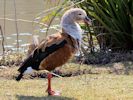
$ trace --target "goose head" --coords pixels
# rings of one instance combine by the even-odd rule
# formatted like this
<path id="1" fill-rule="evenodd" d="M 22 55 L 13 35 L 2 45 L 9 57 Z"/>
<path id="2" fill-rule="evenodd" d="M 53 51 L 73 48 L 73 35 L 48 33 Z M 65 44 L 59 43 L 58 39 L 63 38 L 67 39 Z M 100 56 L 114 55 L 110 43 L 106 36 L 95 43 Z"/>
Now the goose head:
<path id="1" fill-rule="evenodd" d="M 74 8 L 70 9 L 63 14 L 65 15 L 63 15 L 61 20 L 61 24 L 71 24 L 77 22 L 83 21 L 88 24 L 91 25 L 92 20 L 91 22 L 91 20 L 87 15 L 85 11 L 86 10 L 84 10 L 80 8 Z"/>
<path id="2" fill-rule="evenodd" d="M 85 22 L 87 24 L 91 25 L 91 20 L 87 15 L 85 11 L 86 10 L 84 10 L 80 8 L 74 8 L 67 10 L 64 14 L 61 19 L 61 26 L 63 30 L 64 31 L 66 31 L 64 32 L 68 34 L 75 39 L 80 41 L 81 43 L 82 35 L 83 31 L 82 30 L 79 24 L 77 24 L 81 21 Z"/>

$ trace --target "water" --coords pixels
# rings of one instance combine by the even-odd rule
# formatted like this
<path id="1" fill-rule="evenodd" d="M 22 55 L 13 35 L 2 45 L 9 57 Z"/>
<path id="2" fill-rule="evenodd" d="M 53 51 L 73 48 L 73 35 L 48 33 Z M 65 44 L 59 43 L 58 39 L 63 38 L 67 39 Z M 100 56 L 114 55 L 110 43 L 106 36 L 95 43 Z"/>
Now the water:
<path id="1" fill-rule="evenodd" d="M 49 7 L 46 3 L 47 0 L 16 0 L 16 7 L 17 19 L 21 19 L 17 22 L 18 25 L 19 39 L 18 43 L 19 41 L 20 50 L 25 50 L 31 41 L 33 39 L 31 39 L 33 34 L 39 35 L 42 39 L 45 35 L 42 33 L 46 32 L 46 28 L 42 29 L 39 34 L 34 31 L 35 29 L 35 28 L 31 22 L 22 21 L 22 20 L 33 21 L 36 15 L 41 12 L 49 8 L 50 4 Z M 6 1 L 6 11 L 5 18 L 6 16 L 5 29 L 5 47 L 7 49 L 17 50 L 16 49 L 17 46 L 16 41 L 17 43 L 16 38 L 17 36 L 16 31 L 15 22 L 13 21 L 15 18 L 14 1 L 15 0 L 0 0 L 0 24 L 2 27 L 3 29 L 4 25 L 4 19 L 3 21 L 4 15 L 4 1 Z M 52 31 L 49 32 L 53 33 L 57 31 L 53 30 L 57 27 L 58 27 L 58 25 L 56 25 L 52 27 Z M 1 40 L 1 34 L 0 37 L 0 52 L 2 51 Z"/>

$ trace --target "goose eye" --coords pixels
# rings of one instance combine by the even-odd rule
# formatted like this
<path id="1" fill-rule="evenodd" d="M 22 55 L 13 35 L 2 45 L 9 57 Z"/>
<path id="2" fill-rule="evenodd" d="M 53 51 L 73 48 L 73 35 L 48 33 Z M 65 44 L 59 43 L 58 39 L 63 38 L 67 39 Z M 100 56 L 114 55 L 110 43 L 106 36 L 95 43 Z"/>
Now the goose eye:
<path id="1" fill-rule="evenodd" d="M 81 15 L 83 14 L 79 14 L 77 15 Z"/>

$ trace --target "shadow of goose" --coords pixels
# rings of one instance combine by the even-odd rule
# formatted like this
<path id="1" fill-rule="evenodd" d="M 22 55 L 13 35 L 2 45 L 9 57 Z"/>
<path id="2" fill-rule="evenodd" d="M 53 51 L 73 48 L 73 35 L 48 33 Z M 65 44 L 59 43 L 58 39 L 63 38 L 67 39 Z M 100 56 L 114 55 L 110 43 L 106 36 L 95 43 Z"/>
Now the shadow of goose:
<path id="1" fill-rule="evenodd" d="M 78 100 L 74 98 L 65 97 L 61 96 L 45 96 L 41 97 L 29 96 L 18 95 L 16 96 L 18 100 Z"/>

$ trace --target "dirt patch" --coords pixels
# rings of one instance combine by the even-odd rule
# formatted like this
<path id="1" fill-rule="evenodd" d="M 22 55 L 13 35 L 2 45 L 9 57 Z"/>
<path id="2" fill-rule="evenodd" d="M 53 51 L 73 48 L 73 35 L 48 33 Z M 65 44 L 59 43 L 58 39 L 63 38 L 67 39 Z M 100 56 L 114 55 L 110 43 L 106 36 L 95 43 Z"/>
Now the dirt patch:
<path id="1" fill-rule="evenodd" d="M 122 75 L 120 74 L 126 75 L 133 74 L 133 63 L 131 62 L 118 62 L 120 63 L 115 63 L 104 65 L 99 66 L 95 65 L 91 66 L 86 65 L 82 65 L 71 63 L 69 65 L 69 63 L 65 65 L 54 70 L 53 73 L 54 73 L 63 77 L 69 77 L 81 75 L 86 74 L 113 74 Z M 16 79 L 14 78 L 19 74 L 17 70 L 19 68 L 15 66 L 10 67 L 4 66 L 0 66 L 0 78 L 12 79 Z M 47 74 L 43 71 L 34 71 L 32 74 L 28 75 L 24 75 L 24 77 L 22 78 L 27 79 L 42 78 L 46 78 L 47 76 Z M 54 77 L 56 77 L 55 75 Z"/>
<path id="2" fill-rule="evenodd" d="M 54 70 L 53 73 L 61 76 L 62 77 L 68 77 L 80 75 L 87 74 L 99 74 L 99 72 L 97 71 L 91 70 L 93 69 L 88 66 L 87 68 L 87 65 L 82 65 L 80 69 L 78 64 L 68 64 L 66 65 L 65 65 L 61 67 Z M 14 78 L 19 74 L 17 70 L 19 67 L 13 66 L 12 67 L 6 66 L 0 66 L 0 78 L 12 79 L 16 79 Z M 28 75 L 24 75 L 24 77 L 22 78 L 27 79 L 42 78 L 46 78 L 47 76 L 47 72 L 46 74 L 43 70 L 41 71 L 34 71 L 32 74 Z M 54 77 L 56 77 L 55 75 Z"/>

